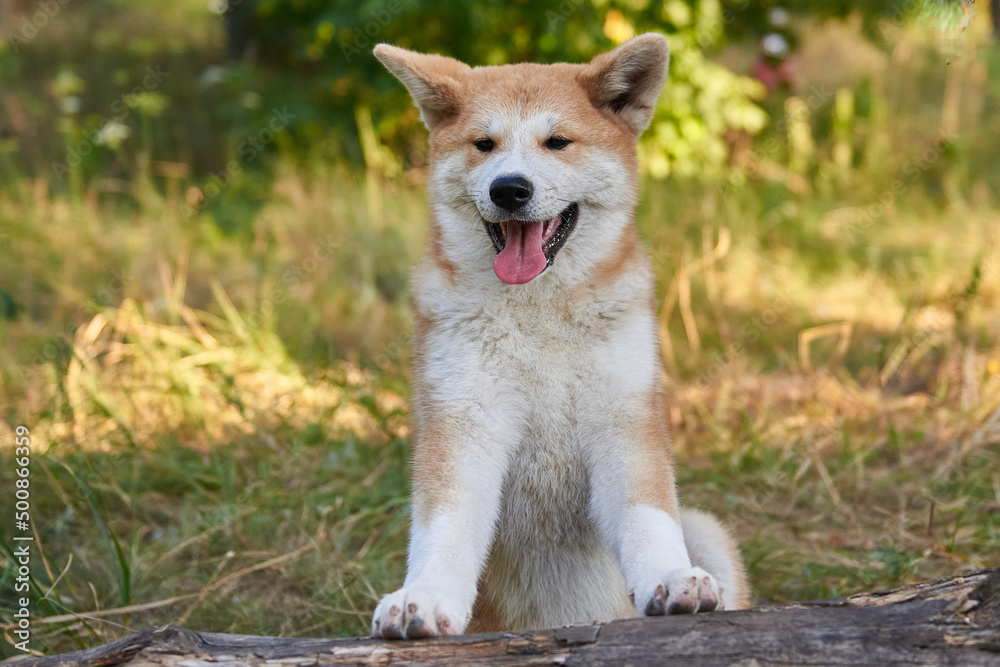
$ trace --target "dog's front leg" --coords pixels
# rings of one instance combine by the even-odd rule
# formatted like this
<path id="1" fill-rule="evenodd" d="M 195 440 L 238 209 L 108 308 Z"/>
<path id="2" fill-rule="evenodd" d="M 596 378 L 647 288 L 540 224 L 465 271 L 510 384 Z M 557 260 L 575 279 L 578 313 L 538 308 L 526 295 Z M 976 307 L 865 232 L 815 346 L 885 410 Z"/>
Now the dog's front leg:
<path id="1" fill-rule="evenodd" d="M 661 423 L 659 395 L 651 401 L 635 401 L 634 407 L 623 410 L 616 422 L 627 426 L 610 430 L 598 446 L 598 455 L 591 460 L 601 461 L 599 469 L 593 472 L 591 509 L 605 542 L 617 557 L 627 585 L 627 592 L 638 613 L 645 616 L 703 612 L 721 608 L 721 591 L 714 577 L 703 569 L 692 565 L 680 523 L 671 453 L 665 424 Z"/>
<path id="2" fill-rule="evenodd" d="M 384 597 L 376 608 L 372 623 L 372 636 L 392 639 L 461 634 L 468 624 L 475 599 L 478 579 L 489 551 L 498 514 L 508 454 L 513 436 L 510 423 L 497 424 L 494 404 L 478 401 L 473 405 L 418 405 L 415 410 L 412 517 L 407 574 L 403 588 Z"/>

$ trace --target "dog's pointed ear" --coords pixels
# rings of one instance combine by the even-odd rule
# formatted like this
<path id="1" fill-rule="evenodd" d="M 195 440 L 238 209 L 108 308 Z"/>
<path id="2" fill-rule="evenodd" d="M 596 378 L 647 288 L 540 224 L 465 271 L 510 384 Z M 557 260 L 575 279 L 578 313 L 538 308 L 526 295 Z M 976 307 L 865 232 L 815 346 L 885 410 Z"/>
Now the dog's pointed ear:
<path id="1" fill-rule="evenodd" d="M 461 80 L 471 69 L 468 65 L 453 59 L 437 55 L 422 54 L 386 44 L 378 44 L 374 50 L 374 54 L 382 63 L 409 91 L 416 105 L 420 110 L 422 119 L 430 130 L 458 112 Z"/>
<path id="2" fill-rule="evenodd" d="M 652 118 L 656 102 L 667 77 L 669 61 L 669 50 L 665 37 L 655 33 L 646 33 L 632 39 L 609 52 L 597 56 L 588 64 L 585 76 L 591 101 L 596 107 L 608 110 L 622 118 L 632 132 L 637 136 L 645 130 Z"/>

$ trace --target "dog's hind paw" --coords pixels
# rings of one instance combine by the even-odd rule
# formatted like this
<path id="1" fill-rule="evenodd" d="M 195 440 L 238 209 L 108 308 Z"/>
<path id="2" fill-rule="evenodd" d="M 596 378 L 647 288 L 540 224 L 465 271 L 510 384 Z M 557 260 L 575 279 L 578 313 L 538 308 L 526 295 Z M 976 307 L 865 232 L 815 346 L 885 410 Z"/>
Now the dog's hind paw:
<path id="1" fill-rule="evenodd" d="M 416 639 L 430 637 L 462 634 L 471 614 L 459 612 L 452 603 L 446 599 L 446 594 L 432 589 L 409 587 L 404 588 L 382 598 L 375 611 L 372 622 L 372 636 L 376 638 L 393 639 Z"/>
<path id="2" fill-rule="evenodd" d="M 668 614 L 689 614 L 723 609 L 722 592 L 714 577 L 700 567 L 674 569 L 654 583 L 632 590 L 629 594 L 639 613 L 646 616 L 656 616 Z"/>

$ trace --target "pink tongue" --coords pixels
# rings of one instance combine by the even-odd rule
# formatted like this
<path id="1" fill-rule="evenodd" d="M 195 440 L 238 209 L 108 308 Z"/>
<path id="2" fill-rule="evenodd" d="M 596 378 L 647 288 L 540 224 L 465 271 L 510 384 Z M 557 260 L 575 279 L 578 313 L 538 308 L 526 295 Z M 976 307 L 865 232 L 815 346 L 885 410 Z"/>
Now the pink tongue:
<path id="1" fill-rule="evenodd" d="M 506 245 L 496 258 L 494 268 L 496 275 L 506 284 L 524 284 L 535 278 L 545 269 L 547 261 L 542 248 L 542 234 L 545 221 L 520 223 L 512 221 L 506 224 Z"/>

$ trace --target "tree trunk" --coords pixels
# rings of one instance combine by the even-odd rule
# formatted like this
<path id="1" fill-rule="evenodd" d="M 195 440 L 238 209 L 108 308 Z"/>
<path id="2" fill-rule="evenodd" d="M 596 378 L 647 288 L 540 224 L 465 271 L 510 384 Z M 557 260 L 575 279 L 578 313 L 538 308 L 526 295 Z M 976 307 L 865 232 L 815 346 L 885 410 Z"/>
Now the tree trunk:
<path id="1" fill-rule="evenodd" d="M 345 664 L 382 665 L 451 664 L 538 665 L 661 665 L 668 661 L 704 665 L 792 664 L 797 665 L 891 664 L 924 665 L 1000 665 L 1000 568 L 960 577 L 843 598 L 702 615 L 627 619 L 599 625 L 579 625 L 551 630 L 473 635 L 418 641 L 385 641 L 360 638 L 348 639 L 277 638 L 197 632 L 172 626 L 151 628 L 112 643 L 84 651 L 19 662 L 17 667 L 146 667 L 320 667 Z"/>

